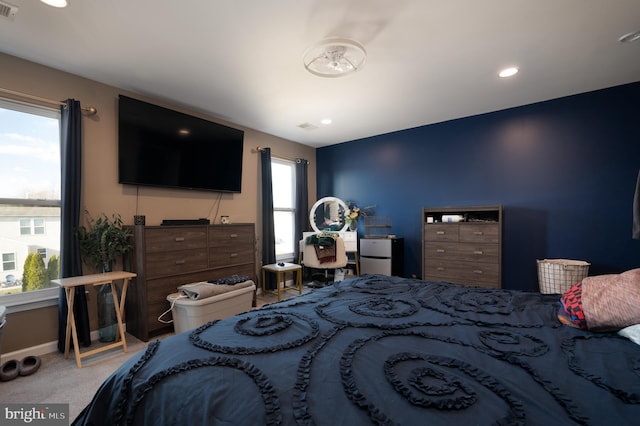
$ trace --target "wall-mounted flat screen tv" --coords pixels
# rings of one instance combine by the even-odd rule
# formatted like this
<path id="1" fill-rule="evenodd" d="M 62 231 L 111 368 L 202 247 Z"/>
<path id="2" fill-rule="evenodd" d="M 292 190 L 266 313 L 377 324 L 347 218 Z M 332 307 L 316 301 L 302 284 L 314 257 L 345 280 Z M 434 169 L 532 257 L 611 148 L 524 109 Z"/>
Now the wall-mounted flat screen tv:
<path id="1" fill-rule="evenodd" d="M 119 160 L 119 183 L 124 184 L 153 186 L 237 193 L 241 192 L 243 149 L 243 131 L 128 97 L 120 94 L 118 104 L 119 130 L 118 156 Z"/>

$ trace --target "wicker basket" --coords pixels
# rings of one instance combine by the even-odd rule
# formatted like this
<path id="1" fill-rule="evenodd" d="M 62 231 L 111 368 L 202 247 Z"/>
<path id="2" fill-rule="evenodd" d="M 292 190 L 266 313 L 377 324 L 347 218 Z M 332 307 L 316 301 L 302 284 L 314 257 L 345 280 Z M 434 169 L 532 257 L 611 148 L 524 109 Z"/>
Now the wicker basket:
<path id="1" fill-rule="evenodd" d="M 556 259 L 537 260 L 537 262 L 540 292 L 547 294 L 562 294 L 575 284 L 585 278 L 588 274 L 590 263 L 578 260 Z"/>

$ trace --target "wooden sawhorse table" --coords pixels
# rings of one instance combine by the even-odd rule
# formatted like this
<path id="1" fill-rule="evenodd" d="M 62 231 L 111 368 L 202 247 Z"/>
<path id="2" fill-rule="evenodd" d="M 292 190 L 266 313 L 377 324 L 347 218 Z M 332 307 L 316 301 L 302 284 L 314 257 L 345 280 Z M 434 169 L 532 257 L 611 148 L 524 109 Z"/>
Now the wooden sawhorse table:
<path id="1" fill-rule="evenodd" d="M 81 369 L 81 359 L 110 349 L 122 346 L 125 353 L 127 352 L 126 341 L 122 319 L 124 311 L 127 289 L 130 278 L 136 277 L 135 273 L 119 271 L 57 279 L 51 281 L 64 289 L 66 297 L 68 311 L 67 318 L 64 357 L 68 359 L 70 343 L 70 338 L 73 338 L 74 349 L 77 366 Z M 114 301 L 115 311 L 116 309 L 117 325 L 116 342 L 80 354 L 74 314 L 73 312 L 75 287 L 83 285 L 95 285 L 110 284 Z M 117 280 L 123 280 L 121 296 L 119 301 L 118 299 L 115 282 Z"/>

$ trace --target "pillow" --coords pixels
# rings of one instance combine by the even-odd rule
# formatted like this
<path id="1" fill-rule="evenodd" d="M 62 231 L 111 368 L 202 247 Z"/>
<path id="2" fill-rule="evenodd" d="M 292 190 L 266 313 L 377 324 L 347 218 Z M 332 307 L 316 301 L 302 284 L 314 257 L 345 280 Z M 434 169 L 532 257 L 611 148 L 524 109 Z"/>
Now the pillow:
<path id="1" fill-rule="evenodd" d="M 587 328 L 594 331 L 616 331 L 628 326 L 640 323 L 640 267 L 620 274 L 601 275 L 584 278 L 581 283 L 582 293 L 582 306 Z"/>
<path id="2" fill-rule="evenodd" d="M 562 296 L 560 300 L 560 306 L 558 314 L 558 319 L 565 325 L 582 329 L 587 329 L 582 303 L 582 282 L 578 282 L 566 291 Z"/>
<path id="3" fill-rule="evenodd" d="M 640 345 L 640 324 L 635 324 L 630 326 L 629 326 L 622 329 L 618 331 L 618 334 L 629 339 L 635 343 Z"/>

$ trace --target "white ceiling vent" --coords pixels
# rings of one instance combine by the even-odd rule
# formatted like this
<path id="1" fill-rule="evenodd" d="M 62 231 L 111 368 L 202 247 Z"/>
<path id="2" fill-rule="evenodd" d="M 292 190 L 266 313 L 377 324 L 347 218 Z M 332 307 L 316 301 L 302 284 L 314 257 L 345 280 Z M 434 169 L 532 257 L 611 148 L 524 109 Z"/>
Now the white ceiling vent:
<path id="1" fill-rule="evenodd" d="M 2 17 L 13 21 L 18 11 L 18 7 L 2 1 L 0 1 L 0 17 Z"/>

